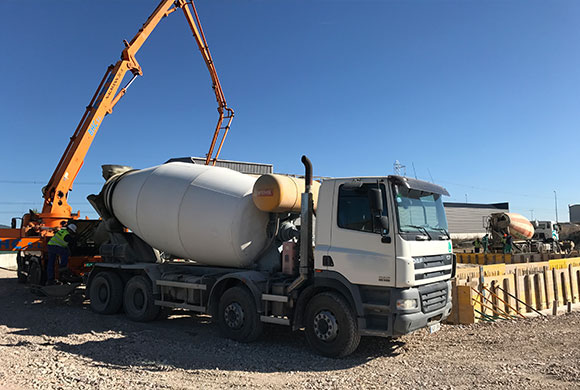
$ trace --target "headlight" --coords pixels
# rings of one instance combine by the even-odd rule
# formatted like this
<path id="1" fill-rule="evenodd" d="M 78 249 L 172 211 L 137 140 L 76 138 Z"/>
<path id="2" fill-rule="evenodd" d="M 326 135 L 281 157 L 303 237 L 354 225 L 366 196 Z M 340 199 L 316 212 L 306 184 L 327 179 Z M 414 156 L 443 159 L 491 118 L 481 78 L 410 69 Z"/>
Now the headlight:
<path id="1" fill-rule="evenodd" d="M 396 301 L 396 306 L 398 310 L 409 310 L 417 308 L 418 304 L 416 299 L 400 299 Z"/>

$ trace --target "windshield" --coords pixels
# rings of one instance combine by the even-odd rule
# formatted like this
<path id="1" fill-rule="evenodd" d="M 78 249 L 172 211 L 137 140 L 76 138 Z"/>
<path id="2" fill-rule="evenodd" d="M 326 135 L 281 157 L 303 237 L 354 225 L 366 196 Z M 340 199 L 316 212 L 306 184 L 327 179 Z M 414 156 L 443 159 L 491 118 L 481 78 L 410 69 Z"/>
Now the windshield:
<path id="1" fill-rule="evenodd" d="M 395 186 L 395 195 L 397 214 L 400 232 L 413 232 L 426 230 L 435 231 L 446 232 L 448 227 L 441 195 L 428 192 L 400 187 Z"/>

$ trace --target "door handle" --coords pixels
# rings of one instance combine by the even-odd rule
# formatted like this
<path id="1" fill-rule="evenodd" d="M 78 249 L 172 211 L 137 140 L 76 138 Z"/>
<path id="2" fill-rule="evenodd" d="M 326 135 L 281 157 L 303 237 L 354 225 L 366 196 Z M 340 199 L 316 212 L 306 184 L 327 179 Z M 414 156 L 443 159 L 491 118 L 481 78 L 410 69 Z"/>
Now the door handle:
<path id="1" fill-rule="evenodd" d="M 333 267 L 334 265 L 333 261 L 331 257 L 332 256 L 324 255 L 323 258 L 323 266 Z"/>

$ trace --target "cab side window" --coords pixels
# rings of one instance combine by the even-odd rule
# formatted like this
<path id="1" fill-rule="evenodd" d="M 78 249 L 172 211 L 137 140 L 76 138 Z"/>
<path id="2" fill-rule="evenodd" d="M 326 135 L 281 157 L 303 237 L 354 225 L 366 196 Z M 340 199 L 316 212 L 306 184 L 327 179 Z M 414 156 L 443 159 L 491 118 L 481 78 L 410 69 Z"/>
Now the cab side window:
<path id="1" fill-rule="evenodd" d="M 373 216 L 370 206 L 369 191 L 372 188 L 377 188 L 377 184 L 373 183 L 366 183 L 358 188 L 353 188 L 349 186 L 342 185 L 339 187 L 338 206 L 338 226 L 342 228 L 347 229 L 373 233 L 385 233 L 375 215 Z M 381 183 L 380 187 L 383 199 L 383 210 L 382 215 L 387 217 L 387 206 L 385 186 Z"/>

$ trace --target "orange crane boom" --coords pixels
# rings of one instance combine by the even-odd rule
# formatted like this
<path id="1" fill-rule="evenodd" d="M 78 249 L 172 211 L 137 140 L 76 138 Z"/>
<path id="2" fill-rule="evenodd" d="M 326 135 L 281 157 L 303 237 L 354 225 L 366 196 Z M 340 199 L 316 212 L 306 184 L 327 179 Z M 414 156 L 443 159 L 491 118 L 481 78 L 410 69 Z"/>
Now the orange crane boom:
<path id="1" fill-rule="evenodd" d="M 206 165 L 215 165 L 228 132 L 235 112 L 228 107 L 199 19 L 195 6 L 192 1 L 178 0 L 162 0 L 143 26 L 130 42 L 124 41 L 125 47 L 121 54 L 121 58 L 116 64 L 109 66 L 72 137 L 55 170 L 47 185 L 43 189 L 44 204 L 40 216 L 45 227 L 58 227 L 61 221 L 79 217 L 78 213 L 73 215 L 70 206 L 67 202 L 67 196 L 82 165 L 89 148 L 105 116 L 111 113 L 114 107 L 123 96 L 136 77 L 142 75 L 142 70 L 135 56 L 143 44 L 157 25 L 163 18 L 180 9 L 182 10 L 210 74 L 212 85 L 218 105 L 218 121 L 206 159 Z M 132 77 L 124 87 L 119 88 L 127 72 L 131 72 Z M 216 152 L 215 148 L 221 132 L 221 139 Z"/>

